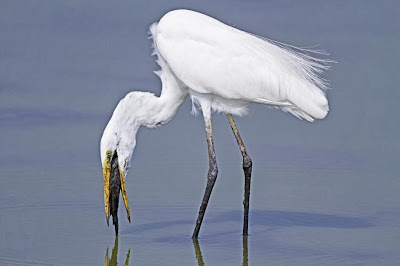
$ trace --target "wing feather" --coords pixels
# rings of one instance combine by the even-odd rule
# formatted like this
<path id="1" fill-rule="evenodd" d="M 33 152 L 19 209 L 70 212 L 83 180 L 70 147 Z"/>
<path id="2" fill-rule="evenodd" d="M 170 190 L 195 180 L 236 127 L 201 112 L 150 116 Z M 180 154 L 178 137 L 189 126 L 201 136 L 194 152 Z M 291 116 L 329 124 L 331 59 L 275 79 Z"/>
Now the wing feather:
<path id="1" fill-rule="evenodd" d="M 327 100 L 324 91 L 328 86 L 327 81 L 321 78 L 320 74 L 327 69 L 332 61 L 316 58 L 310 55 L 311 50 L 295 47 L 250 34 L 222 23 L 210 17 L 193 11 L 183 10 L 176 10 L 168 13 L 161 19 L 153 32 L 153 37 L 160 54 L 178 78 L 196 92 L 212 94 L 227 99 L 275 105 L 296 116 L 311 121 L 315 118 L 321 119 L 326 116 L 329 109 Z"/>

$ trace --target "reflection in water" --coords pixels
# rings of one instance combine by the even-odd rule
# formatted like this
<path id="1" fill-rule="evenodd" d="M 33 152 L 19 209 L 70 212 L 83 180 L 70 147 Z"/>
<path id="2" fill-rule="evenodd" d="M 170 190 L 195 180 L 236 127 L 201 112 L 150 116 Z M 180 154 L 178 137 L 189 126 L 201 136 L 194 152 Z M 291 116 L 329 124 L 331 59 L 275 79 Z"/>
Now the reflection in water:
<path id="1" fill-rule="evenodd" d="M 118 236 L 116 236 L 113 249 L 111 254 L 111 258 L 109 259 L 108 253 L 109 248 L 107 247 L 104 264 L 104 266 L 117 266 L 118 260 L 117 261 L 118 247 Z M 127 266 L 129 263 L 130 253 L 130 249 L 128 249 L 125 261 L 124 266 Z"/>
<path id="2" fill-rule="evenodd" d="M 246 235 L 244 236 L 243 237 L 243 257 L 242 266 L 248 266 L 248 236 Z"/>
<path id="3" fill-rule="evenodd" d="M 196 238 L 192 239 L 193 241 L 194 248 L 195 250 L 195 254 L 197 261 L 198 266 L 204 266 L 203 256 L 202 255 L 199 243 L 197 239 Z"/>
<path id="4" fill-rule="evenodd" d="M 195 254 L 198 266 L 202 266 L 206 265 L 204 263 L 203 256 L 201 250 L 200 245 L 197 239 L 193 239 L 193 244 L 195 252 Z M 242 250 L 243 250 L 242 254 L 243 258 L 242 262 L 242 266 L 248 266 L 248 236 L 243 236 L 242 244 L 243 242 Z"/>

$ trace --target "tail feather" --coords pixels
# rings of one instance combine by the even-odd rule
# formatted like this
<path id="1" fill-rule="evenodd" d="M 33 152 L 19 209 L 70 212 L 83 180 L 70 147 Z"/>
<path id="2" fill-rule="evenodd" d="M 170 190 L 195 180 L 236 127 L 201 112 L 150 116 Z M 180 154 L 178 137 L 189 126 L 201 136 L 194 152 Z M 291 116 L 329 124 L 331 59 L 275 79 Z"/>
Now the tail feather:
<path id="1" fill-rule="evenodd" d="M 270 62 L 269 57 L 274 58 L 278 68 L 268 71 L 274 71 L 278 81 L 275 90 L 281 94 L 286 96 L 285 102 L 290 102 L 289 106 L 276 105 L 286 112 L 288 112 L 301 119 L 305 119 L 312 122 L 316 119 L 323 119 L 327 114 L 329 110 L 328 101 L 324 92 L 329 87 L 329 82 L 321 77 L 322 73 L 330 68 L 330 65 L 336 61 L 325 59 L 315 57 L 312 55 L 327 55 L 325 52 L 312 49 L 301 48 L 282 43 L 251 34 L 255 38 L 244 38 L 250 50 L 265 62 Z"/>

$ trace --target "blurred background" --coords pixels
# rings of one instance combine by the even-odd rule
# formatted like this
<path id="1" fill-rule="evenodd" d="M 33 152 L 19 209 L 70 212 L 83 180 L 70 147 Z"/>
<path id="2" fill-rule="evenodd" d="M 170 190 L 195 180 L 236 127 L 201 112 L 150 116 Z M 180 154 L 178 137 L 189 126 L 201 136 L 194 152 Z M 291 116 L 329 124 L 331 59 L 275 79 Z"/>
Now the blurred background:
<path id="1" fill-rule="evenodd" d="M 11 1 L 3 0 L 0 4 L 0 152 L 0 211 L 0 264 L 97 265 L 103 263 L 106 249 L 115 247 L 113 230 L 104 222 L 103 185 L 99 148 L 101 135 L 118 101 L 131 91 L 140 90 L 160 93 L 161 82 L 153 72 L 159 68 L 151 54 L 151 42 L 148 38 L 148 27 L 170 10 L 184 8 L 202 12 L 230 25 L 255 34 L 300 47 L 315 47 L 330 52 L 329 58 L 338 62 L 324 75 L 333 88 L 327 92 L 331 110 L 325 120 L 309 123 L 276 109 L 258 105 L 250 106 L 249 115 L 235 120 L 253 162 L 253 170 L 248 258 L 250 264 L 321 264 L 356 263 L 389 265 L 399 261 L 400 231 L 400 185 L 398 165 L 400 125 L 398 102 L 400 98 L 399 81 L 400 6 L 397 1 L 154 1 Z M 198 264 L 190 238 L 205 186 L 208 160 L 202 115 L 191 116 L 191 101 L 187 99 L 172 122 L 156 130 L 141 128 L 127 181 L 127 190 L 132 212 L 133 224 L 126 223 L 124 211 L 120 209 L 120 263 L 124 263 L 126 251 L 130 250 L 131 261 L 140 264 Z M 219 173 L 199 239 L 205 264 L 242 264 L 243 243 L 241 236 L 243 188 L 242 158 L 225 116 L 214 114 L 213 125 Z"/>

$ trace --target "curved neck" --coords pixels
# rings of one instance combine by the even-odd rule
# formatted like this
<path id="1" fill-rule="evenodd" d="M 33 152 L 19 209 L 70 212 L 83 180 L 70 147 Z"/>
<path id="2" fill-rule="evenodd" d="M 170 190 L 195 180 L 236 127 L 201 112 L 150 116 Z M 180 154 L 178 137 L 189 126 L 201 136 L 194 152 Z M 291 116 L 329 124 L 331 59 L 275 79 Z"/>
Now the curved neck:
<path id="1" fill-rule="evenodd" d="M 188 94 L 187 88 L 170 70 L 167 66 L 162 66 L 163 62 L 159 62 L 162 67 L 162 70 L 154 72 L 160 77 L 162 84 L 161 96 L 157 97 L 151 93 L 147 100 L 150 103 L 142 105 L 142 108 L 145 108 L 145 114 L 143 117 L 141 125 L 144 125 L 148 127 L 156 127 L 168 123 L 173 117 L 186 98 Z"/>
<path id="2" fill-rule="evenodd" d="M 164 88 L 159 98 L 152 93 L 135 91 L 128 94 L 119 103 L 113 114 L 113 115 L 103 134 L 103 138 L 105 142 L 111 142 L 105 146 L 115 147 L 118 153 L 119 162 L 123 167 L 125 174 L 129 167 L 129 163 L 133 153 L 134 148 L 136 144 L 136 136 L 140 126 L 145 126 L 151 128 L 156 128 L 167 123 L 172 119 L 187 96 L 187 90 L 169 88 L 165 90 Z"/>
<path id="3" fill-rule="evenodd" d="M 136 91 L 128 93 L 118 104 L 103 134 L 105 150 L 112 149 L 117 149 L 120 163 L 124 168 L 125 175 L 136 144 L 136 135 L 140 126 L 144 126 L 154 128 L 168 123 L 173 117 L 188 95 L 188 90 L 186 86 L 177 79 L 167 66 L 162 66 L 162 70 L 155 73 L 160 77 L 162 84 L 161 96 L 157 97 L 153 93 Z"/>

